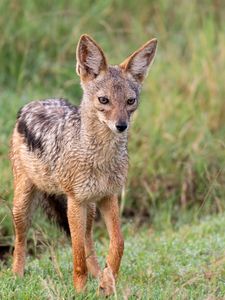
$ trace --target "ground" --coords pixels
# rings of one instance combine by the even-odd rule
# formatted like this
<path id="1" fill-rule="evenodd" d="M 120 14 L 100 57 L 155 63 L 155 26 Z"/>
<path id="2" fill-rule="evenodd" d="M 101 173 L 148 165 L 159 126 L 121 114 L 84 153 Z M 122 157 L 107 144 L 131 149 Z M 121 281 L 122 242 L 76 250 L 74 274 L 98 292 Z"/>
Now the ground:
<path id="1" fill-rule="evenodd" d="M 152 228 L 138 228 L 130 222 L 122 226 L 125 237 L 125 251 L 117 286 L 117 299 L 218 299 L 224 299 L 225 291 L 225 215 L 220 215 L 208 217 L 191 225 L 182 225 L 179 230 L 172 229 L 156 230 Z M 15 278 L 11 272 L 11 259 L 0 271 L 0 299 L 15 299 L 19 300 L 32 299 L 98 299 L 97 281 L 89 278 L 86 294 L 79 296 L 75 293 L 72 283 L 72 264 L 70 243 L 58 232 L 59 237 L 57 242 L 55 237 L 51 240 L 46 235 L 46 240 L 41 242 L 47 247 L 44 252 L 35 256 L 28 256 L 25 277 L 21 279 Z M 105 234 L 102 233 L 95 237 L 97 250 L 102 266 L 107 252 L 108 240 Z"/>

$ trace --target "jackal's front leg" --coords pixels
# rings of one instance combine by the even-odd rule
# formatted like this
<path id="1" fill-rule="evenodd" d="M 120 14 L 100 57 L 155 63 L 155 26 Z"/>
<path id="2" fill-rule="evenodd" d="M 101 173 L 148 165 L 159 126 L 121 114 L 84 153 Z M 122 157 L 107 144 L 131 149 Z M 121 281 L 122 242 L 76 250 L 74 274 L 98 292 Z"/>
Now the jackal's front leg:
<path id="1" fill-rule="evenodd" d="M 72 241 L 73 263 L 74 268 L 73 273 L 74 285 L 78 293 L 84 290 L 87 279 L 87 270 L 85 252 L 85 241 L 86 221 L 87 209 L 85 204 L 81 204 L 73 197 L 68 196 L 68 218 L 71 236 Z"/>
<path id="2" fill-rule="evenodd" d="M 115 292 L 115 280 L 118 274 L 121 260 L 122 258 L 124 247 L 124 242 L 120 227 L 119 208 L 118 204 L 118 200 L 116 196 L 111 196 L 113 197 L 106 198 L 102 200 L 99 207 L 102 215 L 105 221 L 107 229 L 109 234 L 110 240 L 109 252 L 107 258 L 106 266 L 102 274 L 100 283 L 100 287 L 105 295 L 109 295 Z"/>

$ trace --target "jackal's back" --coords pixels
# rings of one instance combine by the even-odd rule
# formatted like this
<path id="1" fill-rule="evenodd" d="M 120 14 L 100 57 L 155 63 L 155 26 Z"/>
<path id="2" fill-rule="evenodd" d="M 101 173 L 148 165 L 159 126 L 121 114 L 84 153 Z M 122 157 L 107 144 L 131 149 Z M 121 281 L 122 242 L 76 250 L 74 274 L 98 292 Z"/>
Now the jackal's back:
<path id="1" fill-rule="evenodd" d="M 55 161 L 57 157 L 57 153 L 61 150 L 61 144 L 63 137 L 69 129 L 68 125 L 73 125 L 73 131 L 74 137 L 79 136 L 80 122 L 80 115 L 78 107 L 71 105 L 67 100 L 61 99 L 49 99 L 45 100 L 32 102 L 23 107 L 18 113 L 17 128 L 18 133 L 24 137 L 24 143 L 27 144 L 29 150 L 34 153 L 40 158 L 51 161 Z"/>

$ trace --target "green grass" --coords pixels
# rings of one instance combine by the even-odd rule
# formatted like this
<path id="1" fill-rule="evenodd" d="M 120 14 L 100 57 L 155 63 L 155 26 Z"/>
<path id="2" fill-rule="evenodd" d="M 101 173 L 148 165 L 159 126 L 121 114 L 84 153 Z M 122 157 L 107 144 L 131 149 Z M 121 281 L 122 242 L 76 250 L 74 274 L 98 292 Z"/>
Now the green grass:
<path id="1" fill-rule="evenodd" d="M 117 286 L 117 299 L 221 299 L 225 294 L 225 258 L 224 254 L 225 244 L 225 215 L 221 214 L 216 217 L 209 217 L 198 223 L 183 226 L 177 231 L 169 229 L 155 232 L 154 228 L 140 230 L 130 224 L 123 225 L 123 230 L 126 237 L 125 250 L 120 274 Z M 28 257 L 25 277 L 21 279 L 13 278 L 10 268 L 4 268 L 0 273 L 1 278 L 0 287 L 0 298 L 5 300 L 12 299 L 97 299 L 97 280 L 89 279 L 85 296 L 77 297 L 72 284 L 72 262 L 70 245 L 61 236 L 57 242 L 46 236 L 47 251 L 38 258 Z M 96 243 L 98 255 L 101 259 L 101 265 L 104 266 L 104 259 L 107 252 L 108 240 L 101 234 Z"/>
<path id="2" fill-rule="evenodd" d="M 164 1 L 151 1 L 143 0 L 137 3 L 133 1 L 126 2 L 118 0 L 96 1 L 54 1 L 54 5 L 41 1 L 9 1 L 3 0 L 0 4 L 0 25 L 1 29 L 0 56 L 0 168 L 1 175 L 0 195 L 7 200 L 12 198 L 12 188 L 10 170 L 8 160 L 8 145 L 17 110 L 26 103 L 32 100 L 55 96 L 68 98 L 72 102 L 78 104 L 82 94 L 78 78 L 75 74 L 75 47 L 80 35 L 85 32 L 91 34 L 104 49 L 111 63 L 118 63 L 150 38 L 157 37 L 159 41 L 158 53 L 151 72 L 144 84 L 140 109 L 134 118 L 130 141 L 130 170 L 126 193 L 125 207 L 142 215 L 147 213 L 152 219 L 157 211 L 165 205 L 173 207 L 176 216 L 176 208 L 204 204 L 201 212 L 207 213 L 224 211 L 224 204 L 222 200 L 225 196 L 224 169 L 225 158 L 224 154 L 225 112 L 224 98 L 225 58 L 224 52 L 225 42 L 225 24 L 222 20 L 225 12 L 225 8 L 221 1 L 173 1 L 173 5 Z"/>

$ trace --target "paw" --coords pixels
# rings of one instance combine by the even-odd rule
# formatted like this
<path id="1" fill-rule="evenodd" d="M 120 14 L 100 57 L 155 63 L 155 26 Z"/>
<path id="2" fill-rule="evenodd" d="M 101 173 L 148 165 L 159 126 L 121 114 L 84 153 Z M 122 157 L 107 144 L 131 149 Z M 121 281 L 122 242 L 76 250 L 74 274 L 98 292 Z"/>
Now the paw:
<path id="1" fill-rule="evenodd" d="M 13 271 L 14 275 L 19 277 L 20 278 L 24 277 L 24 271 L 20 269 L 14 268 L 13 267 Z"/>
<path id="2" fill-rule="evenodd" d="M 96 257 L 95 255 L 90 255 L 92 256 L 87 257 L 86 261 L 87 265 L 88 271 L 94 278 L 99 278 L 101 271 L 101 270 Z"/>
<path id="3" fill-rule="evenodd" d="M 100 274 L 99 292 L 105 296 L 109 296 L 113 294 L 115 294 L 116 290 L 115 285 L 115 279 L 111 269 L 108 265 L 103 271 L 101 275 Z"/>
<path id="4" fill-rule="evenodd" d="M 22 278 L 24 275 L 24 266 L 23 268 L 22 264 L 20 264 L 16 262 L 13 264 L 13 268 L 12 270 L 15 275 Z"/>
<path id="5" fill-rule="evenodd" d="M 74 278 L 74 285 L 77 292 L 77 293 L 81 293 L 85 292 L 87 279 L 87 275 L 86 274 L 84 275 L 78 275 L 80 276 L 75 275 Z"/>
<path id="6" fill-rule="evenodd" d="M 97 263 L 93 262 L 87 261 L 87 265 L 88 271 L 94 278 L 99 278 L 101 272 L 100 268 Z"/>

